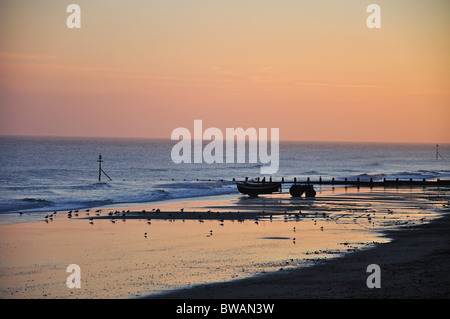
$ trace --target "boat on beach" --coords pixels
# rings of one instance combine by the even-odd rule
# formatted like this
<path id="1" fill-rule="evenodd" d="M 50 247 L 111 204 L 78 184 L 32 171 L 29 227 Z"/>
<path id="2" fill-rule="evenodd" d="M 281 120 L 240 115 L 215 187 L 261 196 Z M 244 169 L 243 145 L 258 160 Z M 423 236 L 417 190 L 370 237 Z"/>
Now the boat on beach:
<path id="1" fill-rule="evenodd" d="M 278 192 L 281 192 L 282 188 L 282 186 L 280 182 L 249 182 L 245 181 L 247 182 L 237 182 L 237 187 L 240 193 L 246 194 L 250 196 L 257 196 L 261 194 L 270 194 Z"/>

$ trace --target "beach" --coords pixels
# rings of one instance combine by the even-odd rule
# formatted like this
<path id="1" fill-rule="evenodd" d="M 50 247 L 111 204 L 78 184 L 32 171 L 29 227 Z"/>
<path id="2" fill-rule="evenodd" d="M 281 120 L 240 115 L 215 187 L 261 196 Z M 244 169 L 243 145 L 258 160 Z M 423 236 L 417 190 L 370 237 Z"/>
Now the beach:
<path id="1" fill-rule="evenodd" d="M 186 199 L 139 205 L 115 205 L 87 210 L 56 212 L 41 215 L 41 221 L 1 225 L 0 298 L 70 299 L 151 298 L 189 299 L 242 298 L 416 298 L 449 297 L 448 283 L 449 239 L 447 210 L 448 194 L 446 190 L 414 188 L 397 189 L 343 188 L 318 189 L 318 195 L 315 199 L 292 198 L 288 195 L 272 195 L 258 198 L 230 195 Z M 378 264 L 381 269 L 381 289 L 368 289 L 366 283 L 368 275 L 366 269 L 369 264 Z M 66 281 L 69 275 L 66 269 L 72 263 L 81 267 L 81 288 L 68 288 Z"/>
<path id="2" fill-rule="evenodd" d="M 428 224 L 387 232 L 392 239 L 389 243 L 378 245 L 372 249 L 359 251 L 344 257 L 320 262 L 314 266 L 277 273 L 244 280 L 200 286 L 190 289 L 182 290 L 148 298 L 187 299 L 373 299 L 448 299 L 450 295 L 450 276 L 448 272 L 450 265 L 450 210 L 447 210 L 445 217 L 440 218 Z M 369 289 L 366 284 L 367 277 L 371 274 L 366 272 L 367 266 L 376 263 L 381 267 L 381 288 L 375 288 Z"/>

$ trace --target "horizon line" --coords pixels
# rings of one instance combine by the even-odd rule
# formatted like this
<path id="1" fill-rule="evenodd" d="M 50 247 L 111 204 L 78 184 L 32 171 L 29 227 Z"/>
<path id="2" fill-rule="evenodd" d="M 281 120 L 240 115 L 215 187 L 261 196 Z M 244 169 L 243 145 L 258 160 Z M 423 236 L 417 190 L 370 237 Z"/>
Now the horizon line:
<path id="1" fill-rule="evenodd" d="M 179 140 L 173 140 L 169 137 L 146 137 L 138 136 L 134 137 L 126 136 L 99 136 L 65 135 L 46 135 L 14 134 L 0 134 L 0 138 L 14 137 L 18 138 L 22 137 L 27 138 L 62 138 L 85 139 L 110 139 L 149 140 L 161 140 L 172 141 L 175 143 Z M 446 142 L 441 141 L 435 142 L 427 142 L 395 141 L 366 141 L 344 140 L 305 140 L 283 139 L 278 140 L 284 143 L 288 142 L 311 143 L 336 143 L 359 144 L 415 144 L 419 144 L 426 145 L 424 144 L 439 145 L 450 145 L 450 141 Z M 205 140 L 206 144 L 210 141 L 206 141 Z"/>

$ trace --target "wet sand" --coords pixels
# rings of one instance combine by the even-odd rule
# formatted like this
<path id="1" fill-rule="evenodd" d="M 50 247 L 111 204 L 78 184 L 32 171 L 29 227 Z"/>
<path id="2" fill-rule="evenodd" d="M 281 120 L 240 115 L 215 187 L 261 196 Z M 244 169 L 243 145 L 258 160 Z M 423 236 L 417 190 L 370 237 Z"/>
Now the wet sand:
<path id="1" fill-rule="evenodd" d="M 393 238 L 392 242 L 379 245 L 372 249 L 359 251 L 342 257 L 321 262 L 312 267 L 308 267 L 230 282 L 199 286 L 149 298 L 184 299 L 292 299 L 346 299 L 350 298 L 365 299 L 373 298 L 388 299 L 450 299 L 450 213 L 448 209 L 445 216 L 428 224 L 395 231 L 388 231 L 388 235 Z M 375 288 L 369 289 L 366 284 L 367 277 L 371 274 L 366 272 L 369 264 L 376 264 L 380 266 L 381 272 L 381 288 Z"/>
<path id="2" fill-rule="evenodd" d="M 362 299 L 376 298 L 381 299 L 450 299 L 450 213 L 448 196 L 445 196 L 441 211 L 441 217 L 427 223 L 383 231 L 391 241 L 336 258 L 318 261 L 313 267 L 303 267 L 251 278 L 207 285 L 200 285 L 190 289 L 183 289 L 169 293 L 153 296 L 147 298 L 186 299 L 343 299 L 353 298 Z M 380 265 L 381 275 L 381 288 L 368 288 L 366 281 L 369 275 L 366 268 L 372 264 Z"/>
<path id="3" fill-rule="evenodd" d="M 224 196 L 218 199 L 204 198 L 138 205 L 94 208 L 87 212 L 62 212 L 42 218 L 41 222 L 0 225 L 0 298 L 135 298 L 151 294 L 152 298 L 199 298 L 203 299 L 224 298 L 270 298 L 425 297 L 448 297 L 448 274 L 442 270 L 448 269 L 449 247 L 448 217 L 432 220 L 449 213 L 441 211 L 449 197 L 440 191 L 419 189 L 363 190 L 347 189 L 321 191 L 316 199 L 293 199 L 288 196 L 277 195 L 254 199 L 238 196 Z M 79 264 L 82 270 L 82 289 L 69 289 L 66 285 L 66 267 L 71 263 Z M 367 289 L 365 282 L 367 277 L 366 266 L 373 263 L 381 266 L 382 289 Z"/>

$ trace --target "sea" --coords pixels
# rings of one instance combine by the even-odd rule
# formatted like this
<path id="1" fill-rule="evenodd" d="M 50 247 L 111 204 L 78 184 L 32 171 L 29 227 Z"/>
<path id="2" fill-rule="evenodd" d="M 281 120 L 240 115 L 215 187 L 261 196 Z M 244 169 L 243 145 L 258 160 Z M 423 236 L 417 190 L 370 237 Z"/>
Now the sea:
<path id="1" fill-rule="evenodd" d="M 90 208 L 118 204 L 138 204 L 207 196 L 232 195 L 240 196 L 233 180 L 262 177 L 260 173 L 263 163 L 235 163 L 174 163 L 171 156 L 172 149 L 178 141 L 158 139 L 92 138 L 1 136 L 0 141 L 0 223 L 10 223 L 34 220 L 39 213 Z M 271 176 L 273 180 L 289 180 L 324 179 L 374 180 L 393 179 L 407 180 L 411 178 L 423 180 L 450 179 L 450 144 L 439 145 L 439 156 L 436 160 L 436 144 L 353 143 L 303 142 L 279 142 L 279 171 Z M 98 156 L 102 156 L 102 171 L 100 182 Z"/>

